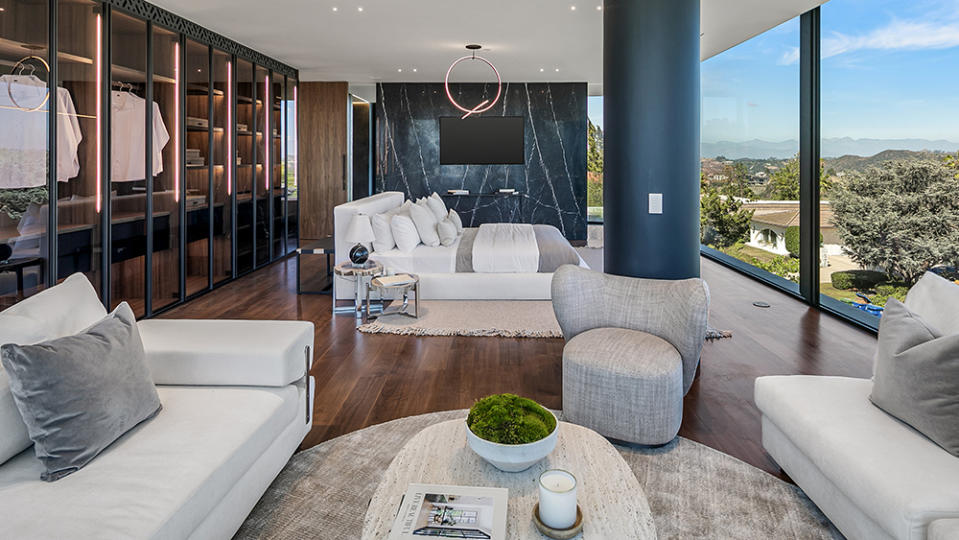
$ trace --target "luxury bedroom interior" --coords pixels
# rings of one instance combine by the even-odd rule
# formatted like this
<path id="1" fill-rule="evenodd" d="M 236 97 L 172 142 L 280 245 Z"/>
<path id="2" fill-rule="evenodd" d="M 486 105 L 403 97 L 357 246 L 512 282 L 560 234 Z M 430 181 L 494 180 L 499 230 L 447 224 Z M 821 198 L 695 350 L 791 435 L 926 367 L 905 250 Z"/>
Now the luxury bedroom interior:
<path id="1" fill-rule="evenodd" d="M 372 0 L 0 0 L 0 537 L 23 539 L 588 539 L 959 539 L 959 97 L 959 3 L 955 0 L 496 0 L 485 3 Z"/>

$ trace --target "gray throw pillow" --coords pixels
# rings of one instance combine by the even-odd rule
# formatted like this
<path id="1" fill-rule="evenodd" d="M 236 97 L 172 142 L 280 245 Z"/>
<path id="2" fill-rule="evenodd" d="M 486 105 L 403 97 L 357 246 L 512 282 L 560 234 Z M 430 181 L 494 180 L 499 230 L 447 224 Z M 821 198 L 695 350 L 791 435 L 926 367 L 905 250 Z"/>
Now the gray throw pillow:
<path id="1" fill-rule="evenodd" d="M 877 359 L 874 376 L 874 384 L 870 399 L 874 404 L 891 415 L 908 424 L 953 455 L 959 457 L 959 334 L 944 336 L 897 300 L 889 299 L 880 322 Z"/>
<path id="2" fill-rule="evenodd" d="M 136 425 L 156 415 L 162 407 L 145 361 L 145 355 L 133 312 L 124 302 L 111 314 L 78 334 L 31 345 L 4 344 L 0 349 L 0 359 L 10 378 L 10 387 L 38 457 L 47 469 L 40 477 L 45 481 L 55 481 L 78 470 L 89 463 L 108 446 Z"/>

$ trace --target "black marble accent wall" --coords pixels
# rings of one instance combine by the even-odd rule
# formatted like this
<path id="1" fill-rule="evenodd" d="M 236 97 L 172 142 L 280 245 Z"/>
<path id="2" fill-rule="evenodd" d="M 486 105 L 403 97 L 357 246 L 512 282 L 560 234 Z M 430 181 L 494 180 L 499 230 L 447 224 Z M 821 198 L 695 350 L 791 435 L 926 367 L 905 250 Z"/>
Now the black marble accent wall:
<path id="1" fill-rule="evenodd" d="M 377 85 L 375 191 L 402 191 L 409 199 L 425 196 L 435 191 L 442 195 L 449 189 L 468 189 L 473 194 L 490 194 L 501 188 L 514 188 L 519 194 L 514 196 L 444 197 L 448 206 L 456 209 L 467 227 L 489 222 L 518 222 L 556 225 L 569 240 L 586 240 L 587 85 L 583 83 L 503 83 L 503 94 L 494 107 L 482 115 L 519 116 L 525 117 L 525 163 L 520 165 L 439 165 L 439 117 L 463 116 L 448 100 L 442 83 L 382 83 Z M 465 106 L 470 107 L 495 96 L 495 84 L 451 84 L 454 97 Z"/>

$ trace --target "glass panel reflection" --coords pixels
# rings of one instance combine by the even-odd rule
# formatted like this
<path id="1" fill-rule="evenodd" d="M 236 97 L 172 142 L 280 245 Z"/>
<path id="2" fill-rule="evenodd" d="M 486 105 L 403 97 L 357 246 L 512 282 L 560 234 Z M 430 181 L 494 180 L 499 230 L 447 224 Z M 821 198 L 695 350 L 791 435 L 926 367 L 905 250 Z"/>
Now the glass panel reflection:
<path id="1" fill-rule="evenodd" d="M 43 288 L 46 277 L 48 245 L 47 228 L 49 205 L 47 148 L 49 90 L 48 81 L 50 59 L 47 54 L 47 4 L 14 0 L 5 4 L 8 8 L 0 19 L 0 35 L 13 46 L 0 48 L 0 309 L 7 307 Z M 76 176 L 76 154 L 79 135 L 72 97 L 68 90 L 57 88 L 56 98 L 58 112 L 57 127 L 69 140 L 57 147 L 63 148 L 57 157 L 57 180 L 63 183 Z"/>

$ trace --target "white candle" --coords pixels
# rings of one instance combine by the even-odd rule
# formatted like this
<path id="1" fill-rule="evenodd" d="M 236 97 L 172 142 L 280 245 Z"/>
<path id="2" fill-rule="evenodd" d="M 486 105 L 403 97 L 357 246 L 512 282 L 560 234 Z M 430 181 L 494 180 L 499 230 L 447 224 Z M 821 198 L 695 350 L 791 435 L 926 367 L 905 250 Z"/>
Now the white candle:
<path id="1" fill-rule="evenodd" d="M 540 496 L 539 503 L 539 519 L 547 526 L 554 529 L 563 530 L 571 528 L 575 523 L 577 514 L 576 479 L 571 473 L 557 469 L 544 471 L 540 476 L 539 489 Z"/>

